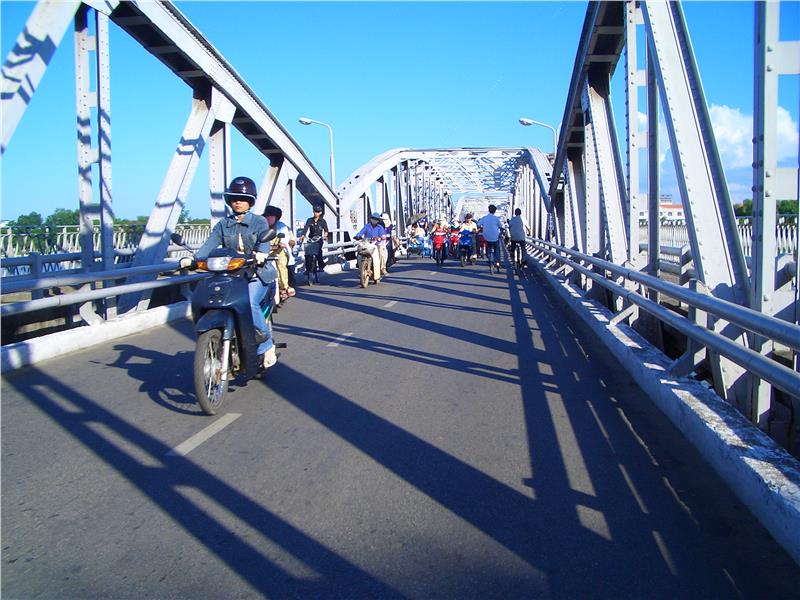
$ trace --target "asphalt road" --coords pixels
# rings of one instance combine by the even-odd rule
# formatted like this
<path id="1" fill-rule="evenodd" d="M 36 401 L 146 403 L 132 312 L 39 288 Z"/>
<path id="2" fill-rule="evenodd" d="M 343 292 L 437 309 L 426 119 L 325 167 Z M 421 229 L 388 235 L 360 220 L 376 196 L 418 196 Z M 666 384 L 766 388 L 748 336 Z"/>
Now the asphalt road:
<path id="1" fill-rule="evenodd" d="M 485 266 L 439 268 L 427 258 L 400 262 L 385 282 L 361 291 L 353 273 L 326 278 L 323 285 L 303 289 L 276 315 L 275 338 L 289 344 L 265 378 L 234 386 L 220 414 L 205 418 L 194 403 L 191 372 L 194 337 L 189 321 L 132 336 L 5 376 L 2 381 L 2 598 L 609 598 L 800 598 L 800 569 L 771 539 L 599 343 L 535 277 L 520 283 L 511 273 L 489 276 Z M 223 427 L 183 456 L 171 452 L 214 422 Z"/>

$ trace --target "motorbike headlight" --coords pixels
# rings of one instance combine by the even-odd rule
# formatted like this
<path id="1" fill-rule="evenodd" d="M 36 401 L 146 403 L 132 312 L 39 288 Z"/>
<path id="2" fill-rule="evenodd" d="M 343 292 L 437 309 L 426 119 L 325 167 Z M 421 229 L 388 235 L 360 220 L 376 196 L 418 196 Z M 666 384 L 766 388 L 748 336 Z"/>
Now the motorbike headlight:
<path id="1" fill-rule="evenodd" d="M 206 262 L 208 271 L 217 272 L 223 272 L 229 270 L 229 263 L 232 262 L 231 257 L 221 256 L 223 257 L 212 257 L 208 258 Z"/>

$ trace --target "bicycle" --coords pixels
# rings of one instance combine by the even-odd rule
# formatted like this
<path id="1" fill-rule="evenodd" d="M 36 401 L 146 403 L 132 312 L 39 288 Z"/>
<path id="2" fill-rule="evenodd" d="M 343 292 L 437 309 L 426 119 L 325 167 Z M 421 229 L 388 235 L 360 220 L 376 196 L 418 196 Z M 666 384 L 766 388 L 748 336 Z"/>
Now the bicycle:
<path id="1" fill-rule="evenodd" d="M 525 266 L 525 260 L 523 248 L 524 241 L 513 241 L 512 239 L 511 243 L 512 257 L 515 273 L 521 275 Z"/>
<path id="2" fill-rule="evenodd" d="M 315 236 L 307 239 L 303 245 L 303 251 L 305 259 L 306 274 L 308 286 L 313 286 L 312 279 L 312 273 L 314 278 L 314 282 L 319 284 L 318 273 L 319 266 L 317 257 L 322 245 L 322 236 Z"/>

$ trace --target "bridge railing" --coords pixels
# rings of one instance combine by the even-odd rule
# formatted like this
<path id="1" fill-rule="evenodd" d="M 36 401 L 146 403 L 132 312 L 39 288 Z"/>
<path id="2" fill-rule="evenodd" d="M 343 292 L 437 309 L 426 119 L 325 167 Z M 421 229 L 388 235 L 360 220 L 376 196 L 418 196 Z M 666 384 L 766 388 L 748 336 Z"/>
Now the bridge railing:
<path id="1" fill-rule="evenodd" d="M 703 285 L 692 279 L 692 289 L 569 248 L 536 238 L 529 238 L 528 243 L 531 256 L 560 280 L 577 283 L 579 287 L 599 298 L 595 285 L 611 293 L 613 300 L 604 302 L 615 314 L 610 324 L 635 320 L 639 310 L 644 312 L 681 333 L 689 340 L 686 351 L 672 363 L 670 373 L 677 376 L 687 375 L 699 369 L 706 352 L 717 353 L 735 363 L 757 378 L 784 392 L 794 406 L 795 414 L 800 410 L 800 373 L 770 357 L 738 342 L 746 331 L 748 340 L 767 340 L 783 346 L 796 355 L 800 352 L 800 326 L 711 295 L 703 290 Z M 659 302 L 659 295 L 667 296 L 687 306 L 688 317 Z"/>

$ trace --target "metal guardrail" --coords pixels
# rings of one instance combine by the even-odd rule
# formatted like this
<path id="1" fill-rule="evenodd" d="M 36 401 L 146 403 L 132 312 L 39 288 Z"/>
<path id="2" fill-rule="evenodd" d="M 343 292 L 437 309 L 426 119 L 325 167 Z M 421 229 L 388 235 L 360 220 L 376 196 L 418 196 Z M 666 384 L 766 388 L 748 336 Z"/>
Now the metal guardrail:
<path id="1" fill-rule="evenodd" d="M 674 312 L 634 291 L 625 288 L 600 273 L 593 271 L 577 261 L 596 267 L 617 277 L 637 283 L 681 301 L 690 306 L 714 315 L 750 332 L 760 335 L 787 346 L 796 352 L 800 352 L 800 327 L 739 305 L 706 295 L 571 249 L 538 239 L 529 238 L 528 245 L 554 260 L 575 270 L 611 292 L 673 327 L 694 341 L 722 355 L 792 396 L 797 396 L 800 385 L 800 374 L 685 317 Z"/>
<path id="2" fill-rule="evenodd" d="M 8 316 L 56 307 L 78 304 L 114 297 L 133 292 L 138 292 L 189 283 L 207 276 L 207 274 L 191 274 L 170 277 L 154 281 L 117 285 L 87 291 L 81 290 L 53 296 L 5 304 L 0 307 L 0 316 Z M 109 271 L 71 273 L 66 271 L 60 271 L 58 276 L 34 278 L 18 278 L 2 284 L 2 294 L 25 292 L 29 291 L 34 292 L 59 287 L 84 285 L 104 281 L 126 278 L 136 275 L 144 275 L 173 273 L 178 269 L 177 262 L 166 262 L 155 265 L 136 267 L 121 265 Z M 342 256 L 346 253 L 355 251 L 356 243 L 352 241 L 335 243 L 326 245 L 323 257 Z M 51 262 L 73 259 L 72 253 L 45 257 Z M 298 260 L 297 267 L 303 266 L 303 260 Z M 186 254 L 180 247 L 174 246 L 175 251 L 181 251 Z M 298 246 L 297 258 L 301 257 Z M 19 257 L 20 261 L 30 257 Z"/>

